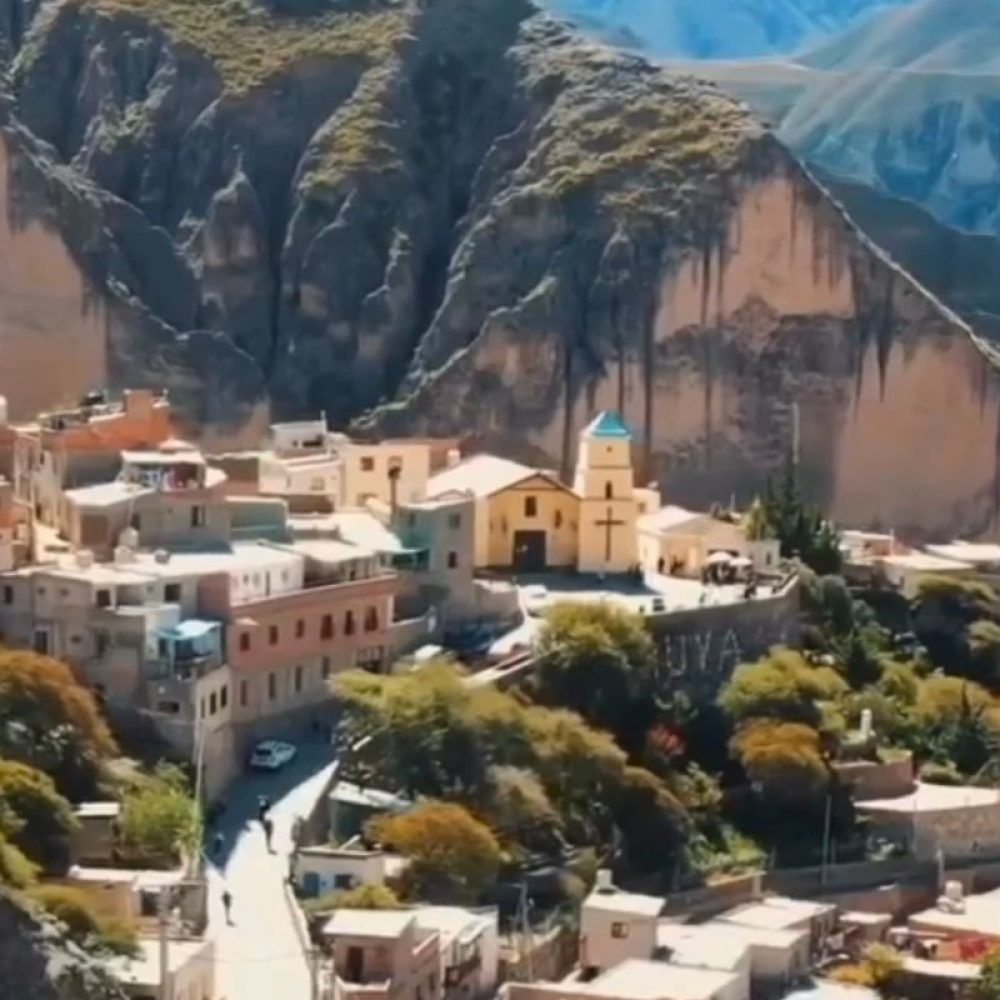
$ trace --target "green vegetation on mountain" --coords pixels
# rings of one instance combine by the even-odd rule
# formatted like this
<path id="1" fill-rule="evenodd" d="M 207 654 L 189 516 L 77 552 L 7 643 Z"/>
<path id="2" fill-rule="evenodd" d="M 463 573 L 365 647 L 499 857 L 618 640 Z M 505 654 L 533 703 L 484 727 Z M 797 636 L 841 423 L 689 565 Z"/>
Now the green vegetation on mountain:
<path id="1" fill-rule="evenodd" d="M 310 17 L 278 16 L 260 0 L 61 0 L 68 6 L 89 6 L 109 16 L 125 14 L 144 19 L 161 28 L 176 41 L 191 46 L 214 65 L 229 93 L 243 94 L 302 63 L 316 59 L 357 59 L 372 65 L 388 57 L 404 37 L 410 13 L 403 7 L 376 7 L 370 11 L 320 14 Z"/>

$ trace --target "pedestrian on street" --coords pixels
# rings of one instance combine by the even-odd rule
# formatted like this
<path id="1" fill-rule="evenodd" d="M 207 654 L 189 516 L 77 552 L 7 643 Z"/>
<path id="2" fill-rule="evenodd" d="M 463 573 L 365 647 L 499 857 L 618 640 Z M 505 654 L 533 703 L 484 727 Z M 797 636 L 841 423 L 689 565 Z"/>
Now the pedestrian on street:
<path id="1" fill-rule="evenodd" d="M 227 888 L 222 894 L 222 900 L 226 917 L 226 921 L 228 925 L 232 925 L 231 913 L 232 897 Z"/>
<path id="2" fill-rule="evenodd" d="M 263 823 L 270 809 L 271 803 L 267 796 L 260 796 L 258 802 L 258 820 Z"/>
<path id="3" fill-rule="evenodd" d="M 221 856 L 224 846 L 224 834 L 220 831 L 216 831 L 213 837 L 213 855 L 217 858 Z"/>
<path id="4" fill-rule="evenodd" d="M 267 850 L 271 853 L 272 847 L 273 823 L 269 817 L 265 817 L 262 822 Z"/>

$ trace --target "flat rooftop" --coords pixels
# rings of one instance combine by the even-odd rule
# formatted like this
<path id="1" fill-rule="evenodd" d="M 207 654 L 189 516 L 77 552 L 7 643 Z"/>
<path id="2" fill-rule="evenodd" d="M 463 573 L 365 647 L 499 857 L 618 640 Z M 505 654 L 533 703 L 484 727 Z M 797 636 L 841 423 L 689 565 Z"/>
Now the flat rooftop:
<path id="1" fill-rule="evenodd" d="M 971 808 L 980 808 L 1000 805 L 1000 790 L 970 786 L 950 786 L 922 783 L 918 783 L 914 791 L 906 795 L 887 799 L 868 800 L 857 803 L 858 810 L 864 812 L 889 812 L 905 814 L 947 812 Z"/>
<path id="2" fill-rule="evenodd" d="M 752 945 L 734 926 L 716 922 L 699 925 L 672 924 L 662 920 L 657 928 L 656 943 L 659 948 L 669 949 L 670 953 L 668 957 L 670 963 L 723 971 L 736 971 L 749 955 Z"/>
<path id="3" fill-rule="evenodd" d="M 103 960 L 110 974 L 121 983 L 147 989 L 155 993 L 160 985 L 160 947 L 158 939 L 141 937 L 137 941 L 137 953 L 135 957 L 114 956 Z M 172 939 L 167 950 L 170 973 L 176 973 L 193 961 L 210 961 L 211 943 L 202 939 L 190 939 L 182 940 Z"/>
<path id="4" fill-rule="evenodd" d="M 337 909 L 323 928 L 323 935 L 330 937 L 341 936 L 398 939 L 415 919 L 414 911 L 407 910 L 385 910 Z"/>
<path id="5" fill-rule="evenodd" d="M 807 903 L 803 901 L 788 901 L 797 903 L 801 902 L 802 906 L 790 906 L 773 903 L 765 900 L 757 903 L 748 903 L 734 908 L 722 914 L 719 919 L 723 921 L 756 928 L 775 930 L 793 930 L 799 928 L 803 923 L 834 909 L 832 904 Z"/>
<path id="6" fill-rule="evenodd" d="M 624 892 L 616 890 L 608 892 L 598 890 L 593 892 L 585 899 L 583 906 L 588 909 L 614 913 L 626 913 L 638 916 L 656 917 L 662 912 L 665 900 L 660 897 L 641 894 Z"/>
<path id="7" fill-rule="evenodd" d="M 886 565 L 919 572 L 936 573 L 941 573 L 967 571 L 972 569 L 971 563 L 949 558 L 944 558 L 925 552 L 911 552 L 911 553 L 892 555 L 880 557 L 879 561 Z"/>
<path id="8" fill-rule="evenodd" d="M 983 936 L 1000 940 L 1000 889 L 991 892 L 964 897 L 965 913 L 949 913 L 934 907 L 912 914 L 909 919 L 910 926 L 915 929 L 943 929 L 957 934 Z"/>
<path id="9" fill-rule="evenodd" d="M 1000 563 L 1000 545 L 987 543 L 971 543 L 960 539 L 948 544 L 926 545 L 925 550 L 934 556 L 974 564 L 989 564 Z"/>
<path id="10" fill-rule="evenodd" d="M 728 972 L 688 967 L 654 960 L 628 959 L 599 976 L 588 984 L 588 991 L 602 996 L 619 997 L 623 1000 L 703 1000 L 709 1000 L 734 983 L 737 978 Z"/>

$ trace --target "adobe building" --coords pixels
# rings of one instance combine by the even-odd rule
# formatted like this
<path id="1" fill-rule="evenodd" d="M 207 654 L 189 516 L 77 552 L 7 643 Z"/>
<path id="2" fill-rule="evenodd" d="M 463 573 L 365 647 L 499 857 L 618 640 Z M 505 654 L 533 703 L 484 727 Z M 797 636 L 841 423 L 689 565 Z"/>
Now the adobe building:
<path id="1" fill-rule="evenodd" d="M 62 490 L 112 480 L 119 471 L 122 451 L 154 448 L 174 435 L 171 408 L 165 394 L 146 389 L 131 389 L 124 392 L 120 401 L 109 399 L 104 392 L 90 393 L 75 407 L 41 414 L 35 423 L 11 425 L 6 422 L 6 405 L 0 405 L 0 473 L 11 478 L 18 498 L 31 504 L 36 516 L 42 523 L 54 525 L 58 517 L 60 497 Z"/>
<path id="2" fill-rule="evenodd" d="M 432 476 L 426 487 L 429 498 L 465 493 L 475 500 L 474 566 L 506 569 L 521 573 L 568 570 L 590 573 L 624 573 L 638 565 L 637 522 L 640 515 L 659 506 L 659 495 L 655 488 L 635 488 L 631 433 L 618 416 L 605 411 L 581 432 L 576 473 L 572 487 L 562 482 L 555 473 L 487 454 L 475 455 Z"/>

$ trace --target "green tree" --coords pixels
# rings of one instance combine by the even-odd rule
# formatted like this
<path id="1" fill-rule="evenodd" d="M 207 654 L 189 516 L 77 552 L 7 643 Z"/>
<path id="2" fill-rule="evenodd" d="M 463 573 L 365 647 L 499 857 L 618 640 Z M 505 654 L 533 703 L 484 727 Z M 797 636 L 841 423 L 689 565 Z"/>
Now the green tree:
<path id="1" fill-rule="evenodd" d="M 6 834 L 0 829 L 0 887 L 4 886 L 15 889 L 25 889 L 35 881 L 39 870 L 38 866 L 28 859 L 23 852 L 10 842 Z"/>
<path id="2" fill-rule="evenodd" d="M 847 686 L 835 671 L 827 667 L 812 667 L 799 652 L 788 649 L 776 649 L 758 662 L 738 667 L 720 695 L 719 704 L 736 725 L 751 719 L 762 718 L 801 722 L 819 728 L 822 720 L 822 702 L 835 700 L 847 692 Z"/>
<path id="3" fill-rule="evenodd" d="M 592 725 L 609 730 L 627 750 L 635 747 L 655 715 L 654 684 L 657 661 L 655 646 L 640 617 L 613 606 L 567 603 L 553 607 L 547 615 L 536 648 L 539 658 L 531 690 L 538 702 L 576 711 Z"/>
<path id="4" fill-rule="evenodd" d="M 57 870 L 65 866 L 68 859 L 69 835 L 77 825 L 70 805 L 66 799 L 58 793 L 51 778 L 36 769 L 22 763 L 0 759 L 0 800 L 18 820 L 18 830 L 9 833 L 11 842 L 34 860 L 50 870 Z"/>
<path id="5" fill-rule="evenodd" d="M 75 680 L 67 666 L 53 659 L 28 652 L 1 650 L 0 655 L 0 756 L 24 762 L 50 775 L 61 793 L 75 801 L 93 793 L 102 762 L 116 752 L 115 744 L 91 694 Z"/>
<path id="6" fill-rule="evenodd" d="M 966 630 L 970 662 L 969 676 L 993 691 L 1000 691 L 1000 624 L 988 619 L 974 621 Z"/>
<path id="7" fill-rule="evenodd" d="M 402 814 L 378 818 L 370 824 L 369 835 L 408 858 L 409 863 L 403 879 L 410 893 L 419 898 L 452 902 L 475 903 L 496 880 L 502 858 L 500 846 L 491 829 L 455 803 L 427 801 Z"/>
<path id="8" fill-rule="evenodd" d="M 972 992 L 972 1000 L 1000 1000 L 1000 947 L 994 947 L 985 957 L 981 965 L 979 979 Z"/>
<path id="9" fill-rule="evenodd" d="M 198 849 L 201 832 L 198 810 L 185 785 L 169 771 L 162 771 L 126 793 L 123 803 L 121 822 L 122 843 L 126 853 L 133 862 L 151 867 L 173 867 Z"/>

